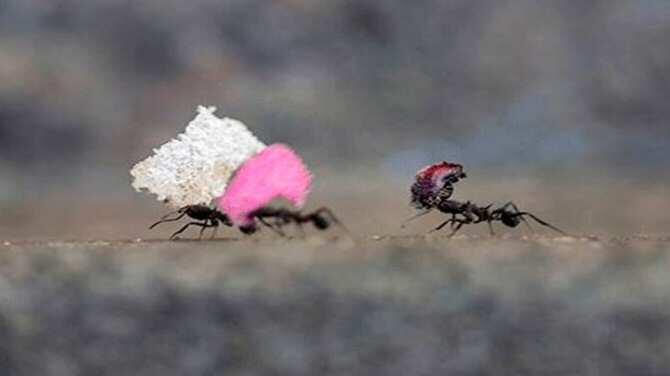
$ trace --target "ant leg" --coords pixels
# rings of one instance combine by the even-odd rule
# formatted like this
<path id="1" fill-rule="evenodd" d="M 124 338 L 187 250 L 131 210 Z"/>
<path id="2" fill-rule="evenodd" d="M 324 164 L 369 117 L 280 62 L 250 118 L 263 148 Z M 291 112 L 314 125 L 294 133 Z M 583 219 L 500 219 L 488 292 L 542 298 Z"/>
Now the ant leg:
<path id="1" fill-rule="evenodd" d="M 453 230 L 456 227 L 457 223 L 457 219 L 456 214 L 453 214 L 452 212 L 452 216 L 450 228 Z"/>
<path id="2" fill-rule="evenodd" d="M 492 223 L 492 221 L 490 220 L 487 221 L 489 228 L 491 237 L 492 236 L 496 235 L 495 234 Z"/>
<path id="3" fill-rule="evenodd" d="M 299 222 L 296 224 L 299 230 L 301 236 L 303 239 L 306 235 L 304 228 L 302 223 Z"/>
<path id="4" fill-rule="evenodd" d="M 202 240 L 203 235 L 206 228 L 209 228 L 214 227 L 214 231 L 216 231 L 217 226 L 218 228 L 218 223 L 216 223 L 213 221 L 210 223 L 207 222 L 211 220 L 206 220 L 203 224 L 199 233 L 199 240 Z"/>
<path id="5" fill-rule="evenodd" d="M 210 236 L 210 240 L 214 240 L 216 237 L 218 230 L 219 226 L 217 225 L 219 224 L 215 225 L 213 231 L 212 230 L 212 235 Z"/>
<path id="6" fill-rule="evenodd" d="M 193 226 L 198 226 L 203 227 L 203 229 L 207 227 L 213 227 L 213 225 L 208 225 L 207 223 L 193 222 L 189 222 L 177 231 L 171 235 L 170 240 L 175 240 L 177 236 L 178 235 L 184 232 L 188 227 Z"/>
<path id="7" fill-rule="evenodd" d="M 272 231 L 281 236 L 283 237 L 287 236 L 285 234 L 278 226 L 276 227 L 272 224 L 267 222 L 263 217 L 257 217 L 258 220 L 264 225 L 272 230 Z"/>
<path id="8" fill-rule="evenodd" d="M 405 227 L 407 223 L 431 212 L 432 209 L 428 209 L 428 210 L 423 211 L 407 219 L 401 224 L 401 228 L 403 228 Z"/>
<path id="9" fill-rule="evenodd" d="M 449 238 L 453 237 L 460 229 L 465 223 L 466 222 L 459 222 L 455 229 L 452 231 L 450 235 L 448 235 Z"/>
<path id="10" fill-rule="evenodd" d="M 564 235 L 568 235 L 567 233 L 554 226 L 543 220 L 539 218 L 533 214 L 528 212 L 520 212 L 515 215 L 520 217 L 523 219 L 524 216 L 529 216 L 542 225 L 551 228 L 551 229 L 560 233 Z"/>
<path id="11" fill-rule="evenodd" d="M 178 213 L 180 211 L 176 211 L 167 214 L 164 216 L 158 221 L 150 226 L 149 229 L 152 229 L 158 225 L 162 223 L 178 221 L 186 215 L 186 213 L 182 213 L 178 216 L 174 218 L 167 218 L 171 215 Z"/>
<path id="12" fill-rule="evenodd" d="M 430 231 L 428 232 L 430 233 L 441 230 L 444 227 L 448 224 L 449 224 L 453 225 L 450 227 L 454 228 L 454 226 L 455 226 L 459 228 L 466 222 L 462 220 L 452 218 L 445 221 Z"/>
<path id="13" fill-rule="evenodd" d="M 454 220 L 452 219 L 448 219 L 440 224 L 429 232 L 430 233 L 438 231 L 442 229 L 446 225 L 451 223 L 453 227 Z"/>

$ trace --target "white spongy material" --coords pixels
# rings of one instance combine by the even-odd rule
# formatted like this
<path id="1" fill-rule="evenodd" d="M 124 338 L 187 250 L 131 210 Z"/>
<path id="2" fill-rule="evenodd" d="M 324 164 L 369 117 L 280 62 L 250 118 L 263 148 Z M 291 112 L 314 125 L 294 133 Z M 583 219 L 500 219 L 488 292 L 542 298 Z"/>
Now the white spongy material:
<path id="1" fill-rule="evenodd" d="M 157 195 L 157 199 L 175 208 L 190 205 L 207 204 L 223 194 L 229 180 L 240 165 L 266 147 L 248 129 L 242 122 L 229 118 L 220 119 L 214 115 L 216 108 L 199 106 L 197 116 L 187 126 L 185 132 L 155 150 L 153 155 L 135 165 L 130 172 L 134 179 L 132 185 L 138 191 L 146 190 Z"/>

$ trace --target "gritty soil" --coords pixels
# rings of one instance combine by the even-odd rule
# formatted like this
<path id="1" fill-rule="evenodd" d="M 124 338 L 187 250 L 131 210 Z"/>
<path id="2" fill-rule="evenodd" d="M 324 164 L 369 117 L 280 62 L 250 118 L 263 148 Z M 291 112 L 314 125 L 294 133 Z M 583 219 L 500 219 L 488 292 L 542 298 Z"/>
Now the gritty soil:
<path id="1" fill-rule="evenodd" d="M 554 374 L 661 375 L 670 373 L 670 245 L 669 239 L 641 237 L 621 238 L 516 236 L 487 237 L 471 236 L 375 236 L 354 238 L 334 233 L 310 233 L 306 238 L 248 237 L 232 236 L 213 241 L 13 241 L 0 244 L 0 360 L 4 375 L 200 375 L 311 375 Z"/>

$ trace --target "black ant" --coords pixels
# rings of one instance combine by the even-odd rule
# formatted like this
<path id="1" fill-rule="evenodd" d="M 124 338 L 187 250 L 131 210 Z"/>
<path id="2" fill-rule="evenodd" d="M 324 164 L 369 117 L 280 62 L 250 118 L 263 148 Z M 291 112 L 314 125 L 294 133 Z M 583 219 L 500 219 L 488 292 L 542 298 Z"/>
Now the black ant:
<path id="1" fill-rule="evenodd" d="M 283 236 L 285 235 L 281 228 L 286 225 L 293 223 L 297 224 L 302 230 L 303 223 L 312 223 L 318 230 L 324 230 L 330 227 L 334 223 L 343 228 L 345 228 L 330 209 L 323 207 L 313 212 L 305 214 L 298 211 L 294 211 L 282 208 L 265 207 L 257 210 L 250 214 L 250 217 L 256 219 L 264 225 Z M 215 228 L 212 237 L 213 239 L 220 224 L 231 227 L 235 226 L 227 215 L 214 208 L 203 205 L 190 205 L 181 208 L 164 216 L 158 221 L 148 228 L 152 229 L 161 223 L 178 221 L 186 216 L 201 222 L 192 221 L 186 224 L 170 236 L 170 240 L 174 240 L 190 226 L 196 226 L 201 227 L 199 239 L 201 239 L 206 228 Z M 239 230 L 245 234 L 253 234 L 259 230 L 254 220 L 250 225 L 243 226 L 239 226 Z M 273 223 L 268 222 L 269 219 L 274 219 Z M 170 216 L 177 214 L 176 217 L 170 218 Z"/>
<path id="2" fill-rule="evenodd" d="M 450 237 L 456 234 L 464 224 L 473 224 L 485 222 L 488 224 L 491 235 L 494 235 L 493 227 L 492 223 L 498 221 L 509 227 L 515 228 L 523 221 L 528 227 L 532 229 L 525 217 L 530 217 L 538 223 L 562 234 L 567 235 L 565 232 L 529 212 L 521 211 L 513 202 L 509 202 L 497 209 L 491 210 L 492 204 L 484 207 L 477 206 L 469 201 L 464 203 L 453 200 L 444 200 L 439 202 L 433 207 L 409 219 L 408 221 L 426 214 L 434 208 L 446 214 L 451 214 L 451 218 L 445 221 L 432 230 L 431 232 L 437 231 L 449 224 L 452 229 Z"/>
<path id="3" fill-rule="evenodd" d="M 176 239 L 177 236 L 182 233 L 191 226 L 196 226 L 201 227 L 199 239 L 201 238 L 206 228 L 215 228 L 212 237 L 213 239 L 221 222 L 223 225 L 232 227 L 233 225 L 232 221 L 223 213 L 217 210 L 204 205 L 189 205 L 181 208 L 176 211 L 167 214 L 158 221 L 150 226 L 149 229 L 152 229 L 161 223 L 178 221 L 186 216 L 202 222 L 197 222 L 193 221 L 186 224 L 170 236 L 170 240 Z M 169 217 L 178 213 L 177 217 L 169 218 Z"/>
<path id="4" fill-rule="evenodd" d="M 311 223 L 319 230 L 327 230 L 333 223 L 346 230 L 344 226 L 328 207 L 322 207 L 310 213 L 303 214 L 299 211 L 295 211 L 283 208 L 263 207 L 251 213 L 250 217 L 256 219 L 264 225 L 270 228 L 279 234 L 283 236 L 285 235 L 281 228 L 286 225 L 293 223 L 297 225 L 302 231 L 302 225 L 306 223 Z M 252 223 L 251 225 L 239 227 L 244 232 L 252 233 L 258 230 L 256 224 Z M 267 222 L 271 219 L 274 219 L 273 223 Z"/>
<path id="5" fill-rule="evenodd" d="M 528 227 L 532 229 L 525 217 L 529 217 L 538 223 L 562 234 L 566 233 L 529 212 L 522 212 L 512 201 L 496 209 L 491 210 L 492 205 L 481 207 L 468 201 L 464 203 L 449 199 L 453 193 L 454 189 L 453 185 L 466 176 L 462 165 L 443 161 L 426 167 L 420 170 L 415 177 L 415 181 L 411 187 L 411 202 L 414 207 L 423 211 L 409 219 L 404 223 L 426 214 L 435 209 L 446 214 L 451 214 L 451 218 L 445 221 L 430 232 L 437 231 L 449 224 L 452 229 L 451 237 L 466 224 L 474 224 L 484 222 L 488 224 L 491 235 L 494 235 L 492 223 L 498 221 L 509 227 L 516 227 L 523 221 Z"/>

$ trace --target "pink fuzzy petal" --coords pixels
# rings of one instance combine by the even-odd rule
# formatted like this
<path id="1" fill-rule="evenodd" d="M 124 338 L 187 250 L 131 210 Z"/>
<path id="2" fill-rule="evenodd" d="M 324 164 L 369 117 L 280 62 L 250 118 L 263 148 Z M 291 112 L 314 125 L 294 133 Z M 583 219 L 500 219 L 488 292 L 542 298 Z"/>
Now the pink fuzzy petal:
<path id="1" fill-rule="evenodd" d="M 245 162 L 239 169 L 229 184 L 224 194 L 218 200 L 217 204 L 218 208 L 228 215 L 235 225 L 248 225 L 252 220 L 248 215 L 256 210 L 265 206 L 276 198 L 284 198 L 298 208 L 303 206 L 310 191 L 312 176 L 300 157 L 288 146 L 281 144 L 275 144 L 269 146 Z"/>

